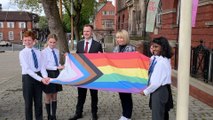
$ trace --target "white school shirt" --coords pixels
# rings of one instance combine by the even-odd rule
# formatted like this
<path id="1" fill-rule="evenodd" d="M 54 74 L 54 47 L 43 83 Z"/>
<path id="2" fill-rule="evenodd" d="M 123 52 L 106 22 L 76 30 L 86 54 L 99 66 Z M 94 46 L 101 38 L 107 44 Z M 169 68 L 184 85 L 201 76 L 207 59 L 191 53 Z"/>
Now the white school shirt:
<path id="1" fill-rule="evenodd" d="M 54 56 L 52 52 L 52 50 L 54 50 L 55 53 L 58 61 L 58 65 L 60 65 L 59 60 L 60 60 L 59 57 L 59 50 L 55 48 L 54 49 L 51 49 L 49 46 L 43 50 L 42 51 L 42 64 L 43 64 L 45 69 L 50 70 L 57 70 L 57 67 L 55 63 Z M 43 77 L 47 77 L 47 73 L 46 73 L 42 71 L 42 75 Z"/>
<path id="2" fill-rule="evenodd" d="M 153 56 L 150 58 L 153 59 L 153 57 L 155 57 L 157 62 L 152 73 L 150 80 L 150 85 L 143 91 L 146 96 L 150 94 L 151 93 L 152 93 L 161 86 L 168 84 L 171 84 L 171 66 L 170 59 L 167 58 L 162 56 Z"/>
<path id="3" fill-rule="evenodd" d="M 34 72 L 38 72 L 41 71 L 42 66 L 41 63 L 41 54 L 40 50 L 39 50 L 35 48 L 29 48 L 25 47 L 24 49 L 20 51 L 19 56 L 20 63 L 22 71 L 22 75 L 26 75 L 27 74 L 31 76 L 33 78 L 39 81 L 43 80 L 42 79 L 42 77 L 41 77 Z M 35 68 L 32 54 L 31 50 L 33 49 L 36 55 L 38 63 L 38 68 Z"/>

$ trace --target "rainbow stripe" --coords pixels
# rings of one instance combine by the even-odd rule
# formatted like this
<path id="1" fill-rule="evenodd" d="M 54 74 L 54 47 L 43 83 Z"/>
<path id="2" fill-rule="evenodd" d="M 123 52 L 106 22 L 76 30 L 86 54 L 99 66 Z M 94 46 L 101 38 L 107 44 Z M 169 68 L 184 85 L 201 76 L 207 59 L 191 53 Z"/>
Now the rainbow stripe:
<path id="1" fill-rule="evenodd" d="M 130 53 L 99 53 L 77 54 L 67 54 L 66 59 L 65 65 L 65 69 L 61 71 L 60 75 L 55 79 L 50 80 L 53 83 L 64 84 L 68 84 L 79 87 L 92 89 L 112 91 L 130 93 L 137 93 L 141 91 L 145 88 L 147 84 L 148 74 L 149 58 L 137 52 L 132 52 Z"/>

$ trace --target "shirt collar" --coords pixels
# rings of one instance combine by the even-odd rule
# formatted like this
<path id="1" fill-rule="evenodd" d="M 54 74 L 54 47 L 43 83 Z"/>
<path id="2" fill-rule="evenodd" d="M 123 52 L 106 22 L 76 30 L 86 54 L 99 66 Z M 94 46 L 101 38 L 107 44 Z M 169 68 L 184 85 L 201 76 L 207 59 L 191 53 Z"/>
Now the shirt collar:
<path id="1" fill-rule="evenodd" d="M 84 42 L 89 42 L 90 45 L 92 41 L 92 38 L 90 38 L 90 39 L 86 41 L 85 39 Z"/>
<path id="2" fill-rule="evenodd" d="M 55 52 L 54 48 L 55 49 L 54 47 L 53 49 L 48 46 L 49 47 L 47 47 L 49 51 L 50 51 L 54 50 Z"/>
<path id="3" fill-rule="evenodd" d="M 33 47 L 31 48 L 25 47 L 25 49 L 31 51 L 32 49 L 35 50 L 35 48 Z"/>

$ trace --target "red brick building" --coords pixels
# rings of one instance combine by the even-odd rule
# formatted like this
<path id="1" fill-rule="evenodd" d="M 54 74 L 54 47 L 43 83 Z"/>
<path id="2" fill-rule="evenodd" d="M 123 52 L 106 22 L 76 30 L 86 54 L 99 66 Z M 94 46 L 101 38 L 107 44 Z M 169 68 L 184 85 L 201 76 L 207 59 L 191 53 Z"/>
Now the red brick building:
<path id="1" fill-rule="evenodd" d="M 112 3 L 111 1 L 105 1 L 107 2 L 101 1 L 99 1 L 99 5 L 97 7 L 97 13 L 95 17 L 94 24 L 94 29 L 95 33 L 101 35 L 101 36 L 114 33 L 115 29 L 115 8 Z"/>
<path id="2" fill-rule="evenodd" d="M 128 30 L 128 25 L 129 13 L 128 8 L 126 4 L 126 0 L 116 0 L 115 5 L 116 3 L 116 31 L 119 30 L 123 29 Z"/>
<path id="3" fill-rule="evenodd" d="M 196 98 L 197 98 L 202 101 L 211 106 L 213 106 L 213 102 L 212 81 L 212 76 L 209 80 L 209 77 L 202 77 L 206 74 L 211 75 L 213 70 L 213 68 L 209 67 L 210 63 L 213 63 L 209 57 L 210 56 L 206 56 L 209 58 L 204 58 L 208 53 L 199 52 L 198 56 L 196 58 L 192 51 L 191 55 L 191 75 L 197 79 L 192 82 L 193 81 L 189 81 L 193 83 L 194 84 L 190 84 L 190 94 Z M 179 43 L 178 39 L 179 31 L 179 21 L 180 17 L 179 8 L 180 1 L 178 0 L 161 0 L 161 11 L 158 12 L 156 20 L 156 25 L 153 33 L 150 33 L 151 38 L 157 37 L 160 36 L 164 36 L 170 40 L 170 43 L 173 43 L 173 47 L 178 47 L 178 43 Z M 204 47 L 210 51 L 210 54 L 212 54 L 213 46 L 213 1 L 211 0 L 199 0 L 199 1 L 196 18 L 195 27 L 192 28 L 191 44 L 192 48 L 194 48 L 201 44 L 200 42 L 202 39 Z M 175 59 L 176 66 L 178 62 L 177 59 L 178 53 L 178 49 L 175 49 Z M 193 71 L 196 69 L 197 70 L 199 74 L 193 75 Z M 201 72 L 202 78 L 198 77 L 198 76 Z M 209 71 L 205 73 L 205 72 L 208 68 Z M 206 63 L 204 59 L 208 59 Z M 194 60 L 198 60 L 195 63 Z M 173 81 L 174 84 L 177 81 Z M 191 49 L 194 50 L 196 49 Z"/>
<path id="4" fill-rule="evenodd" d="M 179 22 L 180 14 L 179 12 L 180 0 L 161 0 L 159 6 L 158 12 L 156 16 L 155 25 L 154 31 L 151 33 L 149 33 L 150 38 L 152 39 L 156 37 L 163 36 L 167 38 L 175 49 L 175 56 L 172 61 L 173 61 L 173 65 L 175 69 L 177 66 L 178 60 L 177 56 L 178 56 L 178 48 Z M 210 51 L 210 54 L 212 54 L 213 46 L 213 1 L 211 0 L 199 0 L 196 19 L 195 27 L 192 28 L 191 47 L 195 47 L 199 45 L 201 40 L 203 41 L 203 45 Z M 191 81 L 190 82 L 190 94 L 211 106 L 213 106 L 213 95 L 212 88 L 213 78 L 212 78 L 207 82 L 204 80 L 207 78 L 201 78 L 200 81 L 198 79 Z M 132 6 L 136 8 L 136 4 L 134 2 L 138 2 L 138 0 L 116 0 L 116 19 L 116 28 L 119 29 L 123 29 L 130 30 L 129 28 L 131 24 L 127 22 L 131 19 L 133 18 L 128 18 L 128 13 L 131 12 L 128 8 L 127 4 L 132 2 Z M 197 59 L 196 63 L 202 73 L 206 74 L 204 68 L 205 67 L 209 67 L 213 62 L 209 60 L 206 65 L 203 61 L 208 58 L 201 57 L 203 53 L 199 53 L 196 59 Z M 192 65 L 194 61 L 194 59 L 192 56 L 191 59 L 191 63 Z M 211 68 L 209 75 L 211 75 L 213 70 L 213 68 Z M 174 77 L 173 81 L 174 85 L 177 82 Z M 195 69 L 191 64 L 191 69 L 191 70 Z M 135 23 L 135 20 L 131 21 Z M 131 34 L 131 31 L 128 32 Z M 136 11 L 137 13 L 137 9 L 135 9 Z"/>
<path id="5" fill-rule="evenodd" d="M 198 46 L 201 39 L 202 41 L 203 39 L 204 44 L 207 48 L 212 49 L 213 47 L 213 1 L 211 0 L 199 0 L 199 3 L 197 11 L 196 22 L 195 27 L 192 28 L 192 38 L 191 43 L 192 41 L 192 46 Z M 162 35 L 166 37 L 170 40 L 172 40 L 178 43 L 179 21 L 179 14 L 178 9 L 179 0 L 161 0 L 162 4 L 161 8 L 162 10 L 158 15 L 159 21 L 156 26 L 155 29 L 154 33 L 151 34 L 151 37 L 162 36 Z"/>
<path id="6" fill-rule="evenodd" d="M 36 27 L 36 23 L 37 23 L 39 19 L 38 15 L 33 13 L 22 11 L 0 11 L 0 40 L 10 41 L 11 42 L 16 43 L 20 43 L 22 39 L 22 32 L 25 30 L 32 30 Z"/>

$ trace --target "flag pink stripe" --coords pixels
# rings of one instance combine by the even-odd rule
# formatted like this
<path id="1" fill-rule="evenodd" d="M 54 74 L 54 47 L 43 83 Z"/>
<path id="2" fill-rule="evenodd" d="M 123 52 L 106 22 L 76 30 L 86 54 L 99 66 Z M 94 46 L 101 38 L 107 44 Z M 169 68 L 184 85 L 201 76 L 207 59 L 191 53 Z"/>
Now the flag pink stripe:
<path id="1" fill-rule="evenodd" d="M 192 27 L 195 27 L 196 17 L 198 4 L 198 0 L 193 0 L 192 13 Z"/>

